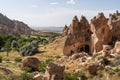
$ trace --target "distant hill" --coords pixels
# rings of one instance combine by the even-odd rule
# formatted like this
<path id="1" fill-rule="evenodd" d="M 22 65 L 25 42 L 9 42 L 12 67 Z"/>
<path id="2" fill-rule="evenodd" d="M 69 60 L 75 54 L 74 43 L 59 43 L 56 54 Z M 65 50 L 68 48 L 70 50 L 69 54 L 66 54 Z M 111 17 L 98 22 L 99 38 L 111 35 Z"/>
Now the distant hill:
<path id="1" fill-rule="evenodd" d="M 62 32 L 63 28 L 64 27 L 53 27 L 49 26 L 51 27 L 31 27 L 35 30 L 38 30 L 48 32 Z"/>
<path id="2" fill-rule="evenodd" d="M 32 29 L 26 24 L 20 21 L 14 20 L 12 20 L 0 13 L 0 35 L 7 34 L 14 34 L 18 35 L 25 34 L 30 34 L 32 31 Z"/>

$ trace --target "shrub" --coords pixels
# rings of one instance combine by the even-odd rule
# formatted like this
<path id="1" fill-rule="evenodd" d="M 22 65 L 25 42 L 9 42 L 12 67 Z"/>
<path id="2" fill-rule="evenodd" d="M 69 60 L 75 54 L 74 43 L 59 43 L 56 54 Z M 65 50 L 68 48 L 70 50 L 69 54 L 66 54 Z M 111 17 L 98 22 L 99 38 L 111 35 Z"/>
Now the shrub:
<path id="1" fill-rule="evenodd" d="M 39 71 L 41 72 L 45 72 L 46 68 L 47 65 L 52 61 L 54 60 L 51 59 L 47 59 L 45 62 L 39 65 Z"/>
<path id="2" fill-rule="evenodd" d="M 3 59 L 1 55 L 0 57 L 0 62 L 1 64 Z"/>
<path id="3" fill-rule="evenodd" d="M 120 70 L 117 66 L 114 70 L 115 72 L 119 72 Z"/>
<path id="4" fill-rule="evenodd" d="M 26 72 L 32 72 L 32 68 L 28 67 L 22 67 L 21 71 L 22 70 Z"/>
<path id="5" fill-rule="evenodd" d="M 73 74 L 67 74 L 65 75 L 63 80 L 79 80 L 77 76 Z"/>
<path id="6" fill-rule="evenodd" d="M 44 62 L 47 64 L 48 64 L 53 61 L 52 59 L 48 59 Z"/>
<path id="7" fill-rule="evenodd" d="M 33 80 L 32 75 L 31 75 L 27 73 L 22 73 L 20 76 L 22 80 Z"/>
<path id="8" fill-rule="evenodd" d="M 20 49 L 18 49 L 19 47 L 19 43 L 15 40 L 13 40 L 11 44 L 11 48 L 12 48 L 17 51 Z"/>
<path id="9" fill-rule="evenodd" d="M 109 76 L 110 74 L 111 76 L 115 74 L 116 73 L 112 70 L 110 70 L 109 72 Z"/>
<path id="10" fill-rule="evenodd" d="M 102 78 L 104 75 L 102 71 L 99 71 L 97 75 L 99 78 Z"/>
<path id="11" fill-rule="evenodd" d="M 56 56 L 54 57 L 56 58 L 60 58 L 62 57 L 58 55 Z"/>
<path id="12" fill-rule="evenodd" d="M 36 53 L 37 51 L 38 53 L 38 45 L 36 40 L 36 42 L 34 41 L 31 42 L 25 45 L 21 48 L 20 49 L 20 54 L 23 56 L 30 56 Z"/>
<path id="13" fill-rule="evenodd" d="M 113 64 L 111 65 L 116 66 L 120 65 L 120 59 L 116 59 L 113 63 Z"/>
<path id="14" fill-rule="evenodd" d="M 109 58 L 103 57 L 103 64 L 108 65 L 110 64 L 110 61 L 107 59 Z"/>
<path id="15" fill-rule="evenodd" d="M 85 74 L 86 73 L 80 72 L 76 72 L 78 73 L 74 73 L 74 75 L 81 78 L 81 80 L 87 80 L 87 78 Z"/>
<path id="16" fill-rule="evenodd" d="M 14 60 L 16 63 L 19 62 L 23 61 L 22 60 L 20 57 L 16 57 Z"/>
<path id="17" fill-rule="evenodd" d="M 43 63 L 44 64 L 40 64 L 39 67 L 39 71 L 41 72 L 45 72 L 47 64 Z"/>

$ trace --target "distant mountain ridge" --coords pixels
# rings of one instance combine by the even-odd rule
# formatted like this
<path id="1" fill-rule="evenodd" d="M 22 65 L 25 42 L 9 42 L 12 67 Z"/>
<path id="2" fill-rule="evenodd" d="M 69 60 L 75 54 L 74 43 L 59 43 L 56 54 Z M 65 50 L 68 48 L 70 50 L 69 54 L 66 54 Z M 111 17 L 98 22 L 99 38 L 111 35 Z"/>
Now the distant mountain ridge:
<path id="1" fill-rule="evenodd" d="M 31 27 L 35 30 L 38 30 L 48 32 L 62 32 L 63 28 L 64 27 L 54 27 L 50 26 L 48 27 Z"/>
<path id="2" fill-rule="evenodd" d="M 20 21 L 14 20 L 12 20 L 0 13 L 0 35 L 7 34 L 14 34 L 18 35 L 25 34 L 30 34 L 33 30 L 26 24 Z"/>

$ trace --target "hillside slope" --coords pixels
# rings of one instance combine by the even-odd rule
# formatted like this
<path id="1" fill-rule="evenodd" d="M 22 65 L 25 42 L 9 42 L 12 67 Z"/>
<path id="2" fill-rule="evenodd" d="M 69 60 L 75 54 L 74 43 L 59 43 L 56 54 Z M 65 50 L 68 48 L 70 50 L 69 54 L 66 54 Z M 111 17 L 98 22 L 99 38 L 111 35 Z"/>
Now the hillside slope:
<path id="1" fill-rule="evenodd" d="M 12 20 L 0 13 L 0 32 L 1 36 L 3 34 L 18 34 L 16 35 L 25 34 L 30 34 L 32 30 L 28 25 L 20 21 L 14 20 Z"/>

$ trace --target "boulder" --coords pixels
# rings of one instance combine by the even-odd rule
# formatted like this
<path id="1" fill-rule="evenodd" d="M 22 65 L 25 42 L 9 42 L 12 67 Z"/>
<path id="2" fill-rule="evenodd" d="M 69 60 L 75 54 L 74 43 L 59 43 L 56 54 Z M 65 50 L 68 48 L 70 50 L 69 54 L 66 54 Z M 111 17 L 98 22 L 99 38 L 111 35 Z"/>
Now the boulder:
<path id="1" fill-rule="evenodd" d="M 36 58 L 34 57 L 26 57 L 26 58 L 22 60 L 22 63 L 23 67 L 29 67 L 36 71 L 40 70 L 38 69 L 40 64 L 42 63 Z"/>
<path id="2" fill-rule="evenodd" d="M 39 73 L 33 76 L 33 78 L 35 80 L 48 80 L 47 77 L 46 77 L 43 75 Z"/>
<path id="3" fill-rule="evenodd" d="M 65 66 L 55 63 L 51 62 L 52 63 L 49 63 L 46 69 L 45 75 L 48 79 L 49 80 L 63 80 L 64 74 Z"/>
<path id="4" fill-rule="evenodd" d="M 116 42 L 113 50 L 114 53 L 120 53 L 120 41 Z"/>
<path id="5" fill-rule="evenodd" d="M 103 47 L 102 54 L 106 57 L 110 57 L 111 55 L 111 49 L 112 49 L 110 45 L 103 45 Z"/>
<path id="6" fill-rule="evenodd" d="M 97 75 L 98 67 L 98 65 L 92 64 L 88 66 L 88 70 L 90 74 L 95 75 Z"/>
<path id="7" fill-rule="evenodd" d="M 77 54 L 73 54 L 70 58 L 73 60 L 75 60 L 79 58 L 80 57 L 79 53 L 75 53 Z"/>

